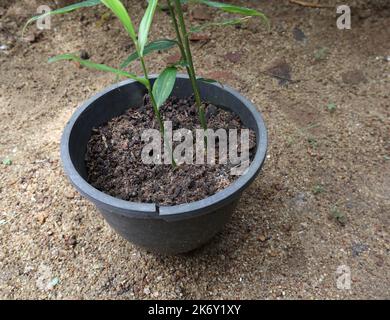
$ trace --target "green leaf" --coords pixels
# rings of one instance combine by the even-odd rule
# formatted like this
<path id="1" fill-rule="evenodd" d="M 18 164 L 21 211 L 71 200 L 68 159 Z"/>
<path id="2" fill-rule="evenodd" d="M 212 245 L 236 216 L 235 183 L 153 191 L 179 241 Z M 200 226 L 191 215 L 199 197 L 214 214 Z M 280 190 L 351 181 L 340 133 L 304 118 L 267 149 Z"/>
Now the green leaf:
<path id="1" fill-rule="evenodd" d="M 229 4 L 214 1 L 204 0 L 196 0 L 196 2 L 201 3 L 214 8 L 220 9 L 226 12 L 248 16 L 257 16 L 264 20 L 268 27 L 269 29 L 269 21 L 267 17 L 263 13 L 256 10 Z"/>
<path id="2" fill-rule="evenodd" d="M 107 72 L 113 73 L 117 75 L 129 78 L 137 81 L 141 83 L 145 86 L 149 85 L 149 81 L 144 78 L 137 77 L 136 75 L 126 72 L 125 71 L 116 69 L 103 64 L 99 64 L 92 62 L 89 60 L 84 60 L 72 54 L 62 54 L 64 55 L 60 55 L 50 58 L 48 62 L 51 63 L 64 60 L 68 60 L 75 61 L 88 68 L 94 69 Z"/>
<path id="3" fill-rule="evenodd" d="M 163 50 L 167 50 L 171 48 L 177 44 L 176 40 L 162 39 L 151 42 L 144 47 L 144 56 L 155 51 Z M 123 69 L 130 65 L 130 63 L 134 61 L 139 58 L 139 56 L 137 52 L 135 52 L 128 56 L 128 57 L 120 66 L 121 69 Z"/>
<path id="4" fill-rule="evenodd" d="M 137 43 L 137 38 L 133 24 L 126 9 L 120 0 L 101 0 L 101 2 L 105 5 L 119 18 L 126 30 L 130 36 L 134 43 Z"/>
<path id="5" fill-rule="evenodd" d="M 148 6 L 142 19 L 140 24 L 138 36 L 138 45 L 139 53 L 142 57 L 144 52 L 144 48 L 147 42 L 148 36 L 149 31 L 152 23 L 153 18 L 158 2 L 158 0 L 149 0 Z"/>
<path id="6" fill-rule="evenodd" d="M 247 17 L 231 19 L 229 19 L 217 22 L 212 22 L 197 26 L 191 28 L 189 32 L 193 33 L 199 32 L 206 28 L 215 26 L 219 27 L 220 26 L 225 26 L 239 24 L 243 23 L 243 22 L 248 20 L 248 19 L 252 17 L 247 16 Z"/>
<path id="7" fill-rule="evenodd" d="M 101 0 L 89 0 L 85 1 L 67 6 L 66 7 L 51 11 L 45 13 L 31 18 L 28 20 L 23 29 L 22 33 L 23 35 L 28 25 L 37 20 L 42 19 L 48 16 L 59 14 L 63 14 L 71 12 L 80 8 L 91 7 L 97 5 L 101 3 Z"/>
<path id="8" fill-rule="evenodd" d="M 155 82 L 153 88 L 153 95 L 156 101 L 157 106 L 159 109 L 166 100 L 167 100 L 171 93 L 174 87 L 175 82 L 176 80 L 177 70 L 176 68 L 171 66 L 171 67 L 166 68 L 158 77 Z"/>

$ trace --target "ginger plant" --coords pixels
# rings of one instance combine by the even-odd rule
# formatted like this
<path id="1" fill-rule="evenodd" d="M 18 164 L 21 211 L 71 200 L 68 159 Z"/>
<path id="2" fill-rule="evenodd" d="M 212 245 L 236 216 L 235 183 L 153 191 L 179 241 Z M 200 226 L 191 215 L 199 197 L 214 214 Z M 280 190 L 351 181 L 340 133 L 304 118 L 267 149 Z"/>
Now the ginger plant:
<path id="1" fill-rule="evenodd" d="M 175 66 L 169 66 L 161 73 L 152 87 L 144 57 L 151 49 L 147 45 L 149 32 L 156 9 L 158 5 L 158 0 L 150 0 L 144 15 L 140 23 L 139 29 L 137 35 L 135 28 L 129 15 L 123 4 L 120 0 L 88 0 L 56 10 L 31 18 L 27 23 L 23 31 L 32 22 L 43 18 L 48 15 L 68 13 L 77 9 L 86 7 L 90 7 L 101 3 L 111 10 L 121 22 L 135 46 L 136 52 L 136 57 L 140 61 L 144 76 L 140 77 L 134 74 L 102 64 L 95 63 L 91 61 L 82 59 L 74 54 L 64 54 L 53 57 L 49 59 L 49 63 L 65 60 L 70 60 L 75 61 L 88 68 L 114 73 L 114 74 L 135 80 L 145 86 L 148 92 L 155 116 L 159 124 L 161 135 L 165 141 L 165 130 L 161 115 L 159 110 L 171 93 L 173 89 L 176 79 L 177 69 Z M 172 166 L 177 167 L 172 152 L 171 151 Z"/>
<path id="2" fill-rule="evenodd" d="M 135 52 L 128 56 L 118 69 L 102 64 L 83 59 L 73 54 L 62 54 L 49 59 L 49 63 L 64 60 L 75 61 L 88 68 L 109 72 L 137 81 L 146 87 L 149 94 L 154 113 L 160 128 L 161 136 L 165 141 L 165 130 L 160 112 L 160 108 L 171 94 L 176 80 L 177 67 L 185 67 L 189 76 L 194 95 L 201 127 L 206 131 L 207 125 L 204 106 L 202 102 L 198 81 L 209 82 L 216 82 L 216 80 L 200 78 L 196 76 L 192 55 L 189 35 L 193 32 L 197 32 L 211 26 L 224 26 L 242 23 L 252 17 L 261 17 L 268 25 L 268 20 L 264 14 L 256 10 L 219 2 L 206 0 L 166 0 L 166 7 L 169 11 L 177 39 L 162 39 L 154 41 L 148 43 L 148 36 L 156 9 L 163 6 L 156 0 L 148 0 L 148 5 L 140 24 L 138 34 L 126 9 L 120 0 L 87 0 L 74 4 L 33 17 L 26 22 L 23 33 L 29 24 L 50 15 L 63 14 L 71 12 L 78 9 L 96 6 L 102 4 L 109 8 L 120 21 L 127 32 L 135 47 Z M 201 4 L 233 14 L 238 14 L 244 17 L 209 23 L 202 26 L 193 27 L 188 32 L 185 22 L 182 5 L 187 3 L 196 4 Z M 144 57 L 151 52 L 169 49 L 177 45 L 179 47 L 182 58 L 178 63 L 165 68 L 158 77 L 152 87 Z M 143 71 L 143 78 L 125 70 L 134 60 L 139 60 Z M 175 160 L 171 151 L 172 165 L 176 167 Z"/>

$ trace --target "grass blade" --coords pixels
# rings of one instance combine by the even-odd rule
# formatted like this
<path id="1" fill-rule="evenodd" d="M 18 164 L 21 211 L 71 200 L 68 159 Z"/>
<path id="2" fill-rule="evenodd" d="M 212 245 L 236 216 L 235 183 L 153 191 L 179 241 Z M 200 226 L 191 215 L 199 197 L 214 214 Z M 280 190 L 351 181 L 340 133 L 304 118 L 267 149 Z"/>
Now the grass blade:
<path id="1" fill-rule="evenodd" d="M 144 47 L 144 51 L 143 54 L 144 56 L 155 51 L 166 50 L 168 50 L 178 44 L 175 40 L 164 39 L 160 39 L 162 40 L 158 40 L 151 42 Z M 139 58 L 138 52 L 134 52 L 125 59 L 120 66 L 121 69 L 123 69 L 130 65 L 132 62 Z"/>
<path id="2" fill-rule="evenodd" d="M 135 80 L 141 83 L 146 86 L 150 83 L 144 78 L 138 77 L 136 75 L 126 72 L 125 71 L 116 69 L 103 64 L 99 64 L 92 62 L 88 60 L 84 60 L 75 55 L 71 54 L 62 54 L 64 55 L 60 55 L 50 58 L 48 62 L 51 63 L 64 60 L 68 60 L 75 61 L 88 68 L 112 73 L 121 76 Z"/>
<path id="3" fill-rule="evenodd" d="M 153 87 L 153 95 L 156 101 L 157 106 L 159 109 L 166 100 L 167 100 L 171 93 L 174 87 L 174 85 L 176 81 L 177 69 L 174 67 L 168 67 L 162 72 L 156 80 Z"/>
<path id="4" fill-rule="evenodd" d="M 144 50 L 144 48 L 147 43 L 148 36 L 154 15 L 158 2 L 158 0 L 149 0 L 148 6 L 142 19 L 140 24 L 138 36 L 138 43 L 139 55 L 143 56 Z"/>
<path id="5" fill-rule="evenodd" d="M 26 23 L 23 29 L 22 33 L 23 35 L 25 31 L 29 24 L 40 19 L 42 19 L 48 16 L 59 14 L 63 14 L 68 13 L 81 8 L 90 7 L 100 4 L 101 4 L 101 0 L 86 0 L 88 1 L 83 1 L 79 3 L 74 4 L 55 10 L 30 18 Z"/>
<path id="6" fill-rule="evenodd" d="M 269 29 L 269 21 L 265 14 L 256 10 L 229 4 L 214 1 L 204 0 L 196 0 L 196 2 L 201 3 L 214 8 L 220 9 L 226 12 L 248 16 L 255 16 L 259 17 L 265 22 Z"/>
<path id="7" fill-rule="evenodd" d="M 133 24 L 131 19 L 126 9 L 120 0 L 101 0 L 101 2 L 109 8 L 119 19 L 122 23 L 126 30 L 130 36 L 134 43 L 137 43 L 137 38 Z"/>

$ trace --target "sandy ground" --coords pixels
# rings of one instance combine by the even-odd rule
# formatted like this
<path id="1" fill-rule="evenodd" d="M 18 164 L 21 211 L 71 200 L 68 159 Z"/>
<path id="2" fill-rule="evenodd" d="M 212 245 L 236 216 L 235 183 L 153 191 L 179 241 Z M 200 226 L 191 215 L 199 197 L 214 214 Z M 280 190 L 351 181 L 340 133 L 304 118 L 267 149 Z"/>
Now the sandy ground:
<path id="1" fill-rule="evenodd" d="M 389 222 L 390 198 L 390 63 L 383 58 L 390 55 L 390 9 L 371 8 L 353 11 L 352 30 L 337 30 L 335 10 L 306 8 L 279 0 L 277 5 L 264 1 L 245 1 L 267 13 L 273 24 L 270 32 L 256 22 L 241 28 L 231 27 L 206 31 L 209 40 L 193 43 L 198 74 L 214 77 L 236 88 L 256 104 L 266 120 L 269 132 L 269 154 L 261 175 L 244 194 L 234 218 L 210 244 L 190 254 L 173 257 L 162 257 L 142 251 L 123 240 L 111 230 L 94 207 L 75 192 L 63 174 L 59 157 L 59 141 L 64 124 L 82 101 L 114 82 L 115 76 L 78 68 L 72 63 L 46 64 L 48 56 L 85 49 L 94 60 L 115 66 L 133 50 L 116 19 L 101 19 L 105 9 L 92 9 L 52 20 L 52 29 L 32 37 L 36 27 L 30 28 L 28 41 L 20 39 L 20 30 L 26 18 L 34 12 L 34 0 L 29 7 L 20 1 L 0 7 L 0 43 L 9 48 L 0 50 L 0 159 L 5 162 L 0 165 L 0 298 L 17 299 L 25 298 L 164 299 L 204 298 L 239 299 L 307 298 L 311 299 L 390 298 Z M 158 13 L 151 38 L 173 36 L 167 15 Z M 149 56 L 147 64 L 157 74 L 175 51 Z M 293 81 L 284 86 L 269 74 L 280 68 L 284 61 Z M 350 289 L 337 288 L 339 266 L 349 268 L 352 282 Z M 139 1 L 128 1 L 134 20 L 138 23 L 142 7 Z M 222 15 L 211 10 L 209 19 L 218 19 Z M 132 71 L 141 72 L 136 64 Z"/>

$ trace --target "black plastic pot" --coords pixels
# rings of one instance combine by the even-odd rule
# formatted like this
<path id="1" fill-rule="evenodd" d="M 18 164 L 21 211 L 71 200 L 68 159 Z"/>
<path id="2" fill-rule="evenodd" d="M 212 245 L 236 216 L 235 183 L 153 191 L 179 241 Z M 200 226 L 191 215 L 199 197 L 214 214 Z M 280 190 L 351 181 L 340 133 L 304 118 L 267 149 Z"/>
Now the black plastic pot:
<path id="1" fill-rule="evenodd" d="M 173 206 L 163 206 L 159 207 L 154 204 L 133 203 L 112 197 L 96 189 L 86 181 L 85 155 L 87 142 L 89 141 L 93 127 L 99 126 L 122 113 L 131 106 L 138 107 L 142 105 L 145 88 L 140 84 L 131 80 L 127 80 L 104 90 L 94 96 L 77 109 L 66 126 L 61 140 L 61 157 L 65 172 L 71 182 L 82 195 L 94 203 L 111 227 L 129 241 L 137 245 L 162 254 L 176 254 L 190 251 L 206 243 L 217 233 L 221 230 L 232 214 L 243 190 L 254 180 L 261 168 L 265 158 L 267 146 L 267 133 L 262 117 L 253 104 L 229 87 L 208 83 L 200 83 L 200 87 L 202 98 L 216 105 L 235 112 L 246 126 L 254 130 L 257 138 L 257 148 L 255 157 L 246 173 L 225 189 L 208 198 L 188 204 Z M 179 75 L 172 95 L 182 98 L 189 97 L 192 93 L 191 86 L 187 76 Z M 153 81 L 156 76 L 150 77 Z"/>

